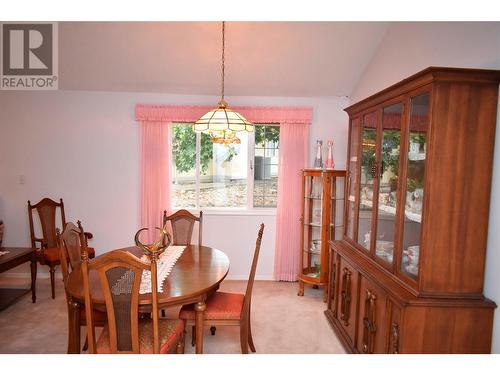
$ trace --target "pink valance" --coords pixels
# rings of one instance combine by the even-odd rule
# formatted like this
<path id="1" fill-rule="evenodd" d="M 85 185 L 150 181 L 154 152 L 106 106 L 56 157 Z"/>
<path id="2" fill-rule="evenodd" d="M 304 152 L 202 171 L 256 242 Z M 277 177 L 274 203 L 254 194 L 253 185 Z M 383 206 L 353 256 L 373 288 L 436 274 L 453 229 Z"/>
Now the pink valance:
<path id="1" fill-rule="evenodd" d="M 289 123 L 300 124 L 310 124 L 312 120 L 312 107 L 248 107 L 242 106 L 240 107 L 230 107 L 240 113 L 250 121 L 256 123 L 276 123 L 285 124 Z M 194 122 L 207 112 L 213 109 L 213 107 L 207 106 L 181 106 L 159 105 L 150 105 L 136 104 L 136 120 L 140 122 L 144 121 L 151 122 Z"/>

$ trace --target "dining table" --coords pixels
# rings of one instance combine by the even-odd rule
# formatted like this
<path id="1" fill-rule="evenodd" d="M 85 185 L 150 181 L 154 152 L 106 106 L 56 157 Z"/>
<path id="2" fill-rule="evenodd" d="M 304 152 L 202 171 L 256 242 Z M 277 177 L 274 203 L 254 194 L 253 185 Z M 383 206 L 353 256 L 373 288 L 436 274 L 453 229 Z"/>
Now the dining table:
<path id="1" fill-rule="evenodd" d="M 199 354 L 203 353 L 203 346 L 204 314 L 207 298 L 217 290 L 229 271 L 230 262 L 226 254 L 220 250 L 206 246 L 188 245 L 175 264 L 167 278 L 163 282 L 162 291 L 158 291 L 158 307 L 161 309 L 193 303 L 196 314 L 195 328 L 196 332 L 195 353 Z M 81 307 L 85 302 L 83 283 L 81 268 L 77 265 L 69 275 L 66 287 L 68 298 L 68 318 L 69 324 L 68 353 L 80 353 L 80 315 Z M 101 309 L 105 312 L 105 302 L 97 272 L 89 271 L 89 282 L 93 305 L 94 309 Z M 139 313 L 146 313 L 151 311 L 151 293 L 139 294 Z M 133 246 L 119 249 L 132 253 L 139 258 L 145 254 L 140 248 Z"/>

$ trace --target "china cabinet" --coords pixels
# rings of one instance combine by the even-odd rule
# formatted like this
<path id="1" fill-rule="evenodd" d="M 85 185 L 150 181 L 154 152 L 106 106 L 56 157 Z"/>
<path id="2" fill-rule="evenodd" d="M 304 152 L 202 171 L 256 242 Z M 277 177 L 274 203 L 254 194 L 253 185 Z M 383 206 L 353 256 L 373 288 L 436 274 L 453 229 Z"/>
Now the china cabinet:
<path id="1" fill-rule="evenodd" d="M 304 284 L 309 284 L 315 287 L 324 287 L 324 299 L 326 303 L 329 259 L 328 240 L 340 239 L 343 231 L 344 190 L 346 171 L 340 170 L 304 169 L 302 173 L 302 196 L 303 196 L 301 221 L 302 225 L 301 240 L 301 262 L 299 280 L 299 296 L 304 296 Z"/>
<path id="2" fill-rule="evenodd" d="M 347 108 L 349 119 L 349 145 L 347 159 L 348 166 L 344 215 L 345 228 L 341 239 L 330 242 L 330 272 L 326 317 L 348 351 L 358 353 L 490 353 L 495 303 L 483 297 L 483 290 L 491 181 L 500 71 L 431 67 Z"/>

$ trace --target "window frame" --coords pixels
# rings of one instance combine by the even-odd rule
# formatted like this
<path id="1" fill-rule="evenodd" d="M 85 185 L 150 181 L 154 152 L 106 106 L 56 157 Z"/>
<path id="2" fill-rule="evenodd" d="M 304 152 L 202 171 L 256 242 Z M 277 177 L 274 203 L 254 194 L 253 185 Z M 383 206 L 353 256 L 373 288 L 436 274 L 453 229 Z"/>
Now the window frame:
<path id="1" fill-rule="evenodd" d="M 247 192 L 246 207 L 200 207 L 200 185 L 201 145 L 201 132 L 195 132 L 196 138 L 195 148 L 196 152 L 195 171 L 195 182 L 196 190 L 194 207 L 176 206 L 171 202 L 172 209 L 178 210 L 183 209 L 190 211 L 202 211 L 211 215 L 254 215 L 275 216 L 277 207 L 254 207 L 254 186 L 255 140 L 255 131 L 248 133 L 247 173 Z M 170 139 L 173 139 L 173 126 L 180 124 L 188 126 L 193 124 L 190 122 L 173 122 L 171 127 L 169 127 Z M 280 126 L 280 123 L 255 123 L 256 126 Z M 174 163 L 173 148 L 170 146 L 171 168 L 173 168 Z M 173 185 L 173 179 L 170 179 L 170 184 Z M 173 189 L 170 190 L 172 195 Z"/>

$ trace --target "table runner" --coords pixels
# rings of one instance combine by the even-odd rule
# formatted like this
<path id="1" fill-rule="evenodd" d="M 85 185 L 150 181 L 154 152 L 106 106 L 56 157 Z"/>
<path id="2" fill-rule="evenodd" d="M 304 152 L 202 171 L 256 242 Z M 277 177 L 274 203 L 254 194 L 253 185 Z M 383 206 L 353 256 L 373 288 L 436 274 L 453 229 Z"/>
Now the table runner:
<path id="1" fill-rule="evenodd" d="M 176 262 L 180 257 L 185 249 L 185 246 L 169 246 L 161 255 L 158 261 L 157 266 L 157 274 L 158 292 L 163 292 L 163 283 L 164 281 L 170 273 Z M 144 271 L 142 277 L 139 294 L 144 294 L 151 293 L 151 275 L 150 271 Z M 141 259 L 146 260 L 148 256 L 144 255 Z"/>

